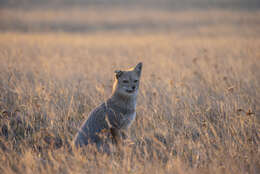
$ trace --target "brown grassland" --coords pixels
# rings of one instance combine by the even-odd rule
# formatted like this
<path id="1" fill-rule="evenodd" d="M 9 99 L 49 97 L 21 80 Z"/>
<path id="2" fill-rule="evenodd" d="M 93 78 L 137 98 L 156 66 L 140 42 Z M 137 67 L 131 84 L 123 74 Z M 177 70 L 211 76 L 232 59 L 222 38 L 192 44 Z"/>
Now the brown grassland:
<path id="1" fill-rule="evenodd" d="M 218 9 L 206 10 L 167 11 L 159 10 L 155 12 L 151 10 L 144 12 L 139 9 L 125 11 L 119 8 L 99 10 L 98 15 L 96 9 L 83 10 L 79 9 L 65 10 L 59 9 L 47 11 L 38 9 L 29 11 L 5 8 L 1 9 L 0 40 L 0 173 L 61 173 L 66 174 L 89 173 L 178 173 L 235 173 L 260 173 L 260 11 L 235 10 L 231 11 Z M 144 63 L 137 108 L 137 117 L 128 133 L 129 139 L 123 147 L 109 156 L 99 153 L 92 147 L 76 150 L 70 148 L 71 142 L 77 130 L 90 111 L 110 96 L 115 70 L 128 68 L 141 61 Z M 99 15 L 107 16 L 106 20 Z"/>

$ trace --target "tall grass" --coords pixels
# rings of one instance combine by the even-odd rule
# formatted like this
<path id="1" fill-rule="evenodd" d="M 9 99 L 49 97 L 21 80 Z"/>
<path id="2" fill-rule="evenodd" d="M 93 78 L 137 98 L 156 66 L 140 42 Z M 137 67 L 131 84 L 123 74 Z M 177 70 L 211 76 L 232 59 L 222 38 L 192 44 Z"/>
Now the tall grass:
<path id="1" fill-rule="evenodd" d="M 223 27 L 222 30 L 212 28 L 204 30 L 196 29 L 195 34 L 185 35 L 173 32 L 150 32 L 139 34 L 130 33 L 100 32 L 94 34 L 46 33 L 26 33 L 8 32 L 0 34 L 0 124 L 1 128 L 0 139 L 0 173 L 152 173 L 260 173 L 259 135 L 260 121 L 260 56 L 259 52 L 260 44 L 259 35 L 255 38 L 256 33 L 241 36 L 235 27 L 227 28 Z M 137 106 L 137 117 L 128 133 L 129 139 L 123 147 L 109 156 L 97 152 L 93 146 L 78 150 L 70 148 L 71 142 L 83 120 L 87 117 L 90 111 L 110 96 L 113 80 L 114 70 L 128 68 L 140 61 L 144 64 Z M 231 33 L 221 35 L 226 32 Z"/>

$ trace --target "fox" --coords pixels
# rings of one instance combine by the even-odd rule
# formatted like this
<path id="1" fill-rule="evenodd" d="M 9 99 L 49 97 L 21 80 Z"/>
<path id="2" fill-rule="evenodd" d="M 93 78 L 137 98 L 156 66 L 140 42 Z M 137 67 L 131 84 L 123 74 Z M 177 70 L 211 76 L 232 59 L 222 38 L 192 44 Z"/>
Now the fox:
<path id="1" fill-rule="evenodd" d="M 112 95 L 104 102 L 92 111 L 90 113 L 79 129 L 75 137 L 74 141 L 74 145 L 78 148 L 85 146 L 89 144 L 95 144 L 98 150 L 110 153 L 109 143 L 117 145 L 122 144 L 122 141 L 127 138 L 127 131 L 134 121 L 136 117 L 136 111 L 137 99 L 140 81 L 142 69 L 142 61 L 134 67 L 130 69 L 126 70 L 116 70 L 115 73 L 114 82 L 112 90 Z"/>

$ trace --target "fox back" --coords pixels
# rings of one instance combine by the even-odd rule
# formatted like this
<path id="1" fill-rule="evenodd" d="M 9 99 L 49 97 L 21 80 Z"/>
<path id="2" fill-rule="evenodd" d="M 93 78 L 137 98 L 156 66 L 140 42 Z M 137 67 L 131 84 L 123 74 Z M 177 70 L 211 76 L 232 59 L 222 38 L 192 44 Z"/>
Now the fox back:
<path id="1" fill-rule="evenodd" d="M 126 138 L 126 132 L 127 130 L 135 119 L 136 115 L 136 108 L 137 98 L 140 80 L 142 68 L 142 63 L 138 63 L 134 68 L 124 71 L 120 70 L 115 70 L 115 78 L 111 97 L 107 101 L 103 103 L 91 112 L 88 118 L 84 121 L 77 134 L 74 140 L 75 147 L 79 147 L 90 144 L 95 144 L 100 151 L 104 151 L 109 152 L 109 145 L 112 141 L 113 144 L 119 144 L 122 140 Z"/>

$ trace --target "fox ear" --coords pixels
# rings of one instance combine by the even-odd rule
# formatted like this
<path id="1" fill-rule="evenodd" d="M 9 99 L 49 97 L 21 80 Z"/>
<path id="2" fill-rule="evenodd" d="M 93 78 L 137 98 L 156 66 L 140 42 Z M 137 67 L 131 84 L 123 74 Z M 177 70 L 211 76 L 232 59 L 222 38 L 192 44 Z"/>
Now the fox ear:
<path id="1" fill-rule="evenodd" d="M 120 70 L 116 70 L 114 71 L 117 79 L 119 79 L 123 73 L 124 72 Z"/>
<path id="2" fill-rule="evenodd" d="M 138 63 L 134 69 L 140 77 L 142 69 L 142 62 Z"/>

